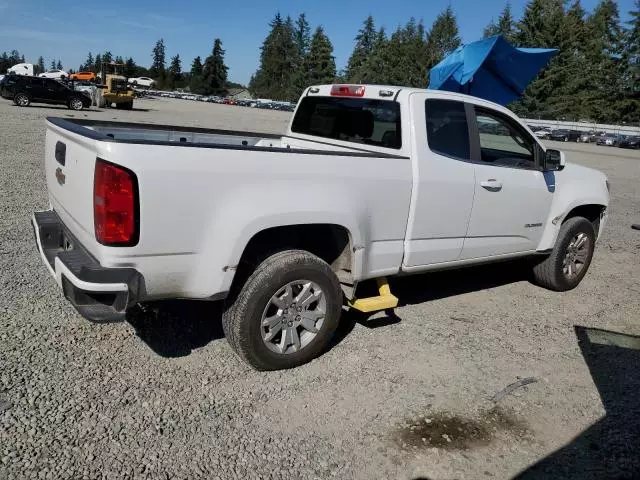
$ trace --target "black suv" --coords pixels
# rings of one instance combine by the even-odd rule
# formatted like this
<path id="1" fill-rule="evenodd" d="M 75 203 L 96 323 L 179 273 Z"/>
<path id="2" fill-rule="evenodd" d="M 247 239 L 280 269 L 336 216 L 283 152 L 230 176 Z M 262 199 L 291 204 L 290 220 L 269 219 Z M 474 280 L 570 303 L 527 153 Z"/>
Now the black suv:
<path id="1" fill-rule="evenodd" d="M 80 110 L 90 107 L 92 102 L 89 96 L 80 91 L 76 91 L 64 84 L 54 79 L 38 77 L 17 75 L 9 75 L 4 77 L 0 85 L 0 95 L 7 99 L 13 100 L 16 105 L 23 107 L 29 106 L 33 102 L 37 103 L 62 104 L 73 110 Z"/>
<path id="2" fill-rule="evenodd" d="M 552 131 L 549 137 L 550 140 L 561 141 L 567 142 L 568 141 L 577 141 L 580 137 L 580 132 L 575 130 L 562 129 L 558 129 Z"/>

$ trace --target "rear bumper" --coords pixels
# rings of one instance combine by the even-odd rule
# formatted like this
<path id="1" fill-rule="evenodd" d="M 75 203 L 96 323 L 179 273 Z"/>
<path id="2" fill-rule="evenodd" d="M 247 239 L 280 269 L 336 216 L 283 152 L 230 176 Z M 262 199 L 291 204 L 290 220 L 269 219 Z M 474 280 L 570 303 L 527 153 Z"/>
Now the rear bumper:
<path id="1" fill-rule="evenodd" d="M 32 221 L 37 247 L 43 262 L 62 290 L 65 296 L 84 318 L 97 322 L 124 321 L 127 309 L 138 302 L 143 276 L 133 268 L 106 268 L 101 266 L 70 233 L 53 210 L 33 213 Z"/>

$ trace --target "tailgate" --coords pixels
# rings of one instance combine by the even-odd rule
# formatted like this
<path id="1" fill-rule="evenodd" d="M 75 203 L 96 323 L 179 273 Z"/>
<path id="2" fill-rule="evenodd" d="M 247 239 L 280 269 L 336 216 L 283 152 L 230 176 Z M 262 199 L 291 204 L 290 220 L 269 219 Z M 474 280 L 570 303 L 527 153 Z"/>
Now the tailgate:
<path id="1" fill-rule="evenodd" d="M 50 203 L 64 224 L 71 232 L 95 256 L 98 243 L 95 241 L 93 213 L 93 183 L 96 158 L 96 147 L 97 141 L 75 133 L 55 125 L 48 121 L 47 126 L 44 164 Z"/>

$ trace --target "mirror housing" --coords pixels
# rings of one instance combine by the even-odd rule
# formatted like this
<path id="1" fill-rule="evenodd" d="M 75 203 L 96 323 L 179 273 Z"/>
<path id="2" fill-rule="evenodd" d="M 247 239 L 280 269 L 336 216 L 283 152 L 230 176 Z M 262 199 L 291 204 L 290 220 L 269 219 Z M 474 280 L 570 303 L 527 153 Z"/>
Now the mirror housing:
<path id="1" fill-rule="evenodd" d="M 548 149 L 544 152 L 543 161 L 543 171 L 560 171 L 565 167 L 566 163 L 566 157 L 564 152 L 559 150 L 553 149 Z"/>

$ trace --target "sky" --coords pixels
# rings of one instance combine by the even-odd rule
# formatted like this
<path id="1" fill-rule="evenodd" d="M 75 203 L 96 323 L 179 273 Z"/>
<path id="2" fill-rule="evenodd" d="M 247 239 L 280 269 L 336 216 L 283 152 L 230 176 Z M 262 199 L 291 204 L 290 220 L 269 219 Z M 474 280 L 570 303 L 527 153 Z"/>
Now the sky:
<path id="1" fill-rule="evenodd" d="M 17 49 L 33 64 L 41 54 L 48 68 L 52 59 L 60 59 L 65 68 L 77 69 L 90 51 L 96 53 L 108 50 L 123 57 L 132 57 L 139 65 L 150 66 L 152 48 L 158 39 L 163 38 L 166 48 L 167 64 L 173 55 L 180 54 L 184 71 L 188 71 L 194 57 L 210 55 L 214 38 L 221 38 L 229 71 L 229 80 L 246 85 L 259 64 L 260 47 L 269 30 L 269 23 L 277 12 L 297 18 L 300 13 L 305 13 L 313 29 L 322 24 L 333 45 L 338 69 L 344 68 L 354 45 L 354 38 L 366 17 L 371 14 L 376 22 L 376 27 L 384 26 L 388 32 L 405 23 L 413 16 L 429 27 L 439 12 L 451 5 L 456 15 L 463 44 L 479 39 L 485 26 L 503 10 L 505 0 L 366 0 L 281 0 L 277 1 L 255 0 L 216 2 L 209 0 L 194 0 L 163 2 L 156 0 L 86 0 L 79 2 L 44 0 L 0 0 L 0 52 Z M 622 21 L 628 20 L 634 0 L 619 0 Z M 511 0 L 514 16 L 521 17 L 526 1 Z M 597 0 L 582 0 L 583 7 L 589 11 L 597 4 Z"/>

